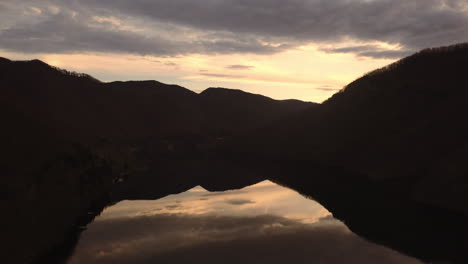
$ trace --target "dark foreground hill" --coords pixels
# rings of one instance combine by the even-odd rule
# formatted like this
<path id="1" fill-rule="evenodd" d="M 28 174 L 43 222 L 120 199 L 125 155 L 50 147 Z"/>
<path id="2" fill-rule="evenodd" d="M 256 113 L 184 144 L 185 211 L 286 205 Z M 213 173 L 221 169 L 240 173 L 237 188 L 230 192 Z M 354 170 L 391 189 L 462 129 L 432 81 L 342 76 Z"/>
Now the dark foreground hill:
<path id="1" fill-rule="evenodd" d="M 257 145 L 250 150 L 250 145 L 246 147 L 249 152 L 280 157 L 312 159 L 330 165 L 337 165 L 367 176 L 372 181 L 386 183 L 405 181 L 410 183 L 408 195 L 417 200 L 449 209 L 468 215 L 468 168 L 466 161 L 468 150 L 468 124 L 466 120 L 468 113 L 468 76 L 465 71 L 468 64 L 468 43 L 454 46 L 424 50 L 381 69 L 371 72 L 351 83 L 342 90 L 323 103 L 319 108 L 301 113 L 285 123 L 279 123 L 258 132 L 256 136 L 245 142 Z"/>
<path id="2" fill-rule="evenodd" d="M 427 260 L 448 259 L 462 263 L 467 262 L 468 236 L 466 225 L 462 223 L 468 218 L 468 124 L 466 120 L 468 113 L 468 76 L 465 71 L 468 64 L 468 43 L 454 46 L 424 50 L 381 69 L 371 72 L 351 83 L 313 111 L 306 111 L 284 122 L 275 124 L 252 135 L 238 140 L 226 149 L 238 151 L 239 156 L 251 155 L 252 160 L 263 156 L 278 160 L 310 160 L 326 166 L 342 168 L 343 172 L 341 177 L 334 178 L 337 201 L 326 197 L 321 204 L 331 203 L 328 207 L 335 215 L 339 215 L 356 232 Z M 294 180 L 297 187 L 313 184 L 317 177 L 302 169 L 302 176 Z M 342 200 L 352 200 L 353 196 L 360 205 L 361 210 Z M 291 177 L 283 175 L 283 180 L 291 184 Z M 322 194 L 314 192 L 316 198 Z"/>
<path id="3" fill-rule="evenodd" d="M 181 158 L 206 152 L 227 138 L 237 134 L 241 134 L 315 105 L 297 101 L 278 101 L 262 96 L 225 89 L 209 89 L 200 95 L 177 85 L 169 85 L 153 81 L 139 81 L 103 83 L 88 75 L 71 72 L 50 66 L 38 60 L 28 61 L 12 61 L 0 58 L 0 119 L 2 124 L 0 133 L 2 180 L 0 191 L 2 211 L 9 213 L 1 220 L 6 229 L 2 239 L 8 247 L 3 250 L 1 258 L 4 263 L 29 263 L 61 244 L 74 228 L 93 215 L 89 211 L 97 212 L 109 202 L 125 198 L 138 197 L 147 192 L 157 196 L 159 189 L 166 190 L 161 182 L 176 180 L 167 176 L 155 175 L 155 170 L 166 172 Z M 126 182 L 125 188 L 116 185 L 122 181 Z M 183 186 L 187 185 L 190 180 L 182 179 Z M 176 186 L 174 191 L 184 187 Z M 237 106 L 249 106 L 244 109 Z"/>

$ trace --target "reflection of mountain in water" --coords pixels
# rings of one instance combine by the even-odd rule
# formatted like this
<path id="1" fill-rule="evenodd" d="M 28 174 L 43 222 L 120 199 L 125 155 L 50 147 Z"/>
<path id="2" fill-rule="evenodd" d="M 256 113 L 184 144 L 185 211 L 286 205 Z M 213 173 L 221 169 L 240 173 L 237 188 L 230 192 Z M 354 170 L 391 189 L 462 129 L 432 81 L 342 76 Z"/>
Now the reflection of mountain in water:
<path id="1" fill-rule="evenodd" d="M 196 187 L 186 192 L 152 201 L 123 201 L 105 210 L 83 233 L 69 264 L 88 263 L 185 263 L 189 262 L 202 263 L 337 263 L 415 263 L 420 262 L 383 247 L 368 242 L 355 235 L 341 222 L 333 218 L 327 210 L 314 201 L 305 198 L 292 190 L 277 185 L 269 181 L 265 181 L 239 190 L 209 193 L 201 187 Z"/>

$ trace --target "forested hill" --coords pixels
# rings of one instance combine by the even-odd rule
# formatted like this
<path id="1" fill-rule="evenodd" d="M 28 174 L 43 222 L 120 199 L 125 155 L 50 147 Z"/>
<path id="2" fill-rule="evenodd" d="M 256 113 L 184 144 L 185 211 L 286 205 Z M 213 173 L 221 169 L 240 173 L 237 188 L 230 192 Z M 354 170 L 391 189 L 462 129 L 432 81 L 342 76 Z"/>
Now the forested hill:
<path id="1" fill-rule="evenodd" d="M 468 184 L 466 159 L 468 152 L 468 123 L 464 121 L 468 115 L 468 76 L 465 71 L 468 64 L 468 43 L 445 47 L 426 49 L 383 68 L 373 71 L 354 81 L 315 109 L 303 112 L 284 122 L 274 124 L 255 134 L 238 140 L 234 144 L 239 153 L 290 159 L 305 158 L 340 167 L 362 174 L 375 181 L 393 188 L 393 183 L 403 183 L 404 187 L 394 189 L 415 200 L 468 214 Z"/>
<path id="2" fill-rule="evenodd" d="M 257 95 L 246 93 L 236 96 L 240 92 L 223 89 L 219 94 L 211 89 L 200 95 L 180 86 L 164 84 L 156 81 L 137 81 L 104 83 L 86 74 L 72 72 L 50 66 L 40 60 L 26 61 L 12 61 L 0 57 L 0 133 L 2 181 L 0 196 L 4 201 L 2 209 L 10 214 L 2 218 L 3 225 L 11 227 L 3 234 L 8 246 L 0 257 L 5 263 L 29 263 L 51 252 L 74 234 L 76 226 L 84 225 L 90 216 L 89 211 L 99 212 L 109 201 L 127 192 L 136 193 L 136 188 L 145 187 L 155 195 L 168 194 L 172 191 L 181 191 L 182 186 L 166 183 L 176 179 L 167 176 L 169 172 L 158 174 L 154 171 L 179 158 L 197 158 L 227 138 L 256 129 L 275 121 L 316 105 L 297 101 L 279 101 Z M 114 188 L 124 179 L 128 188 L 120 192 Z M 191 177 L 177 182 L 191 184 Z M 149 185 L 148 180 L 158 181 Z M 181 166 L 174 164 L 173 169 Z"/>

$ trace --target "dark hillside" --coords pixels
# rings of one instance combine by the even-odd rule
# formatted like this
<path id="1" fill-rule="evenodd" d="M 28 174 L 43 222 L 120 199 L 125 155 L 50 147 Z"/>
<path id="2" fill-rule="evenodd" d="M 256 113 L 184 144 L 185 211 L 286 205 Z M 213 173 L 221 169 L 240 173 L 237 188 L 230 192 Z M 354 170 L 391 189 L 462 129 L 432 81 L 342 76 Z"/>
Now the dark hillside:
<path id="1" fill-rule="evenodd" d="M 353 231 L 368 238 L 429 261 L 440 260 L 450 260 L 459 263 L 467 263 L 468 231 L 465 224 L 459 224 L 468 220 L 468 166 L 466 161 L 468 154 L 468 124 L 465 120 L 468 115 L 468 76 L 465 69 L 468 64 L 468 43 L 424 50 L 381 69 L 372 72 L 356 80 L 314 110 L 306 110 L 288 119 L 271 125 L 248 136 L 235 139 L 222 150 L 235 158 L 252 159 L 270 159 L 286 164 L 290 161 L 302 161 L 302 165 L 286 165 L 288 173 L 276 176 L 281 182 L 316 198 L 338 217 L 344 220 Z M 341 170 L 341 175 L 335 175 L 325 188 L 315 187 L 317 181 L 326 181 L 321 174 L 311 173 L 306 164 L 318 164 Z M 361 184 L 363 176 L 370 182 Z"/>
<path id="2" fill-rule="evenodd" d="M 259 101 L 255 101 L 258 96 L 244 93 L 242 98 L 235 98 L 236 104 L 225 104 L 231 100 L 223 95 L 215 95 L 206 102 L 205 97 L 179 86 L 165 84 L 154 81 L 139 81 L 103 83 L 86 74 L 71 72 L 51 66 L 38 60 L 28 61 L 11 61 L 0 57 L 0 119 L 2 124 L 0 134 L 2 179 L 3 183 L 0 188 L 1 206 L 3 212 L 10 212 L 1 219 L 2 226 L 8 227 L 2 238 L 6 245 L 0 257 L 4 263 L 31 263 L 48 254 L 72 237 L 76 237 L 77 230 L 108 204 L 126 198 L 148 194 L 156 197 L 182 190 L 194 182 L 188 168 L 182 179 L 170 175 L 172 169 L 182 167 L 178 159 L 195 159 L 218 143 L 214 131 L 223 131 L 226 136 L 248 131 L 302 109 L 305 103 L 295 102 L 286 107 L 266 97 Z M 235 105 L 249 105 L 248 109 L 240 109 Z M 243 116 L 234 118 L 230 113 L 238 113 Z M 263 101 L 268 101 L 269 107 L 263 106 Z M 251 116 L 263 118 L 252 121 Z M 216 120 L 223 120 L 221 127 Z M 214 107 L 223 107 L 218 112 Z M 216 101 L 223 101 L 222 106 Z"/>
<path id="3" fill-rule="evenodd" d="M 319 104 L 308 103 L 296 100 L 274 100 L 265 96 L 247 93 L 240 90 L 236 90 L 220 88 L 208 88 L 201 93 L 200 96 L 204 112 L 204 116 L 211 118 L 209 121 L 213 133 L 219 136 L 229 136 L 239 133 L 244 133 L 256 128 L 260 128 L 274 121 L 284 119 L 292 114 L 297 113 L 309 108 L 313 108 Z"/>
<path id="4" fill-rule="evenodd" d="M 468 78 L 466 74 L 466 65 L 468 65 L 468 43 L 454 46 L 424 50 L 391 65 L 368 74 L 354 81 L 313 111 L 301 113 L 283 123 L 278 123 L 258 132 L 257 136 L 245 140 L 249 145 L 254 144 L 257 148 L 245 148 L 247 152 L 262 152 L 270 156 L 297 157 L 308 158 L 328 164 L 342 166 L 350 170 L 364 174 L 375 180 L 393 181 L 402 178 L 414 183 L 412 197 L 454 209 L 468 214 L 466 206 L 461 206 L 462 201 L 468 201 L 468 189 L 466 176 L 468 172 L 465 162 L 468 145 L 466 135 L 468 131 L 468 123 L 464 121 L 468 113 Z M 440 185 L 453 190 L 441 197 L 438 192 Z"/>

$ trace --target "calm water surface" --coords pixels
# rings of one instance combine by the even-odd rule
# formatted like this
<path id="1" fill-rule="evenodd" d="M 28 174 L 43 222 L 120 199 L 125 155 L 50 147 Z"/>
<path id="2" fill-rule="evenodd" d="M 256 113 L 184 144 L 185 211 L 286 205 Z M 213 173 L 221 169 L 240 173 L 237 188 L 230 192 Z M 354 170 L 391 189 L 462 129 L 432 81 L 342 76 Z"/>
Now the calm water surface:
<path id="1" fill-rule="evenodd" d="M 158 200 L 144 201 L 123 201 L 106 209 L 83 233 L 73 255 L 68 262 L 69 264 L 98 263 L 142 263 L 310 263 L 422 263 L 387 248 L 368 242 L 354 234 L 341 222 L 333 218 L 330 212 L 315 201 L 305 198 L 294 191 L 280 186 L 267 180 L 243 189 L 223 192 L 209 192 L 198 186 L 184 193 L 168 196 Z"/>

